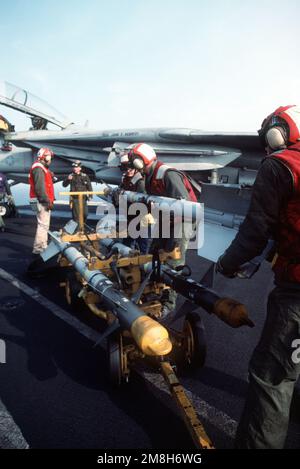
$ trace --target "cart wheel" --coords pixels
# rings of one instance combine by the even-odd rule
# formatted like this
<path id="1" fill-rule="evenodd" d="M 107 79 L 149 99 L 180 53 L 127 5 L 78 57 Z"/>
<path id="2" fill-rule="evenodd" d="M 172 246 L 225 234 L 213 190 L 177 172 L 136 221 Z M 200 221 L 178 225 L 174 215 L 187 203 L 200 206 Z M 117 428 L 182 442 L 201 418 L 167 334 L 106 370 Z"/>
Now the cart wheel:
<path id="1" fill-rule="evenodd" d="M 112 385 L 116 386 L 120 386 L 125 379 L 127 380 L 128 376 L 124 372 L 124 366 L 123 343 L 122 335 L 120 332 L 116 332 L 111 334 L 107 340 L 108 366 L 109 364 L 109 378 Z"/>
<path id="2" fill-rule="evenodd" d="M 10 206 L 6 203 L 5 204 L 4 202 L 0 204 L 0 213 L 2 217 L 7 218 L 10 216 L 11 210 Z"/>
<path id="3" fill-rule="evenodd" d="M 86 308 L 85 302 L 80 298 L 78 296 L 82 288 L 81 284 L 79 282 L 75 273 L 72 272 L 67 275 L 66 282 L 65 290 L 66 298 L 68 303 L 72 308 L 75 312 L 80 312 L 85 306 Z"/>
<path id="4" fill-rule="evenodd" d="M 183 348 L 185 356 L 185 361 L 192 367 L 203 367 L 205 363 L 207 347 L 205 335 L 205 331 L 203 323 L 201 317 L 196 313 L 188 313 L 185 318 L 183 329 L 184 338 L 183 341 Z"/>

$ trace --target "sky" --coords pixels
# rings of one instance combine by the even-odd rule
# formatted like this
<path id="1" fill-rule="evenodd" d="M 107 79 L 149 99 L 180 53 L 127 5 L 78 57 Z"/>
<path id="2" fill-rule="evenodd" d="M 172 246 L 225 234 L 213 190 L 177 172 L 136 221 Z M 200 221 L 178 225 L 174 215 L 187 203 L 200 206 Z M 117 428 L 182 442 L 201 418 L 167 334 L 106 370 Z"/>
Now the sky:
<path id="1" fill-rule="evenodd" d="M 264 117 L 280 105 L 298 104 L 300 91 L 299 30 L 300 0 L 159 0 L 32 0 L 11 0 L 1 3 L 0 29 L 1 43 L 0 80 L 11 82 L 34 93 L 68 116 L 74 123 L 83 124 L 87 121 L 90 128 L 103 129 L 164 126 L 171 127 L 190 127 L 205 130 L 230 131 L 257 131 Z M 0 113 L 7 115 L 6 109 L 0 106 Z"/>

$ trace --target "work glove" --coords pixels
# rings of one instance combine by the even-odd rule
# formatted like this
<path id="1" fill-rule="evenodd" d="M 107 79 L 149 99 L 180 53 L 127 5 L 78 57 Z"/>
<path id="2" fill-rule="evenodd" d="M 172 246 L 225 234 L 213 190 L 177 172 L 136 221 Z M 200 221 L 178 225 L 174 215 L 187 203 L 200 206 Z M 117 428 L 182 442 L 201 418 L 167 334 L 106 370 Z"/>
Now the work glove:
<path id="1" fill-rule="evenodd" d="M 254 327 L 254 323 L 249 319 L 246 307 L 238 301 L 230 298 L 221 298 L 214 304 L 214 308 L 213 313 L 223 321 L 230 326 L 234 328 L 238 328 L 244 325 L 251 327 Z"/>
<path id="2" fill-rule="evenodd" d="M 113 190 L 109 187 L 104 187 L 103 190 L 103 195 L 105 198 L 110 197 L 111 197 L 112 191 Z M 97 197 L 102 198 L 102 195 L 97 195 Z"/>
<path id="3" fill-rule="evenodd" d="M 121 194 L 124 191 L 119 187 L 118 187 L 111 192 L 111 196 L 112 202 L 115 207 L 118 207 L 119 205 L 119 198 Z"/>
<path id="4" fill-rule="evenodd" d="M 237 276 L 237 272 L 236 271 L 228 270 L 225 269 L 222 264 L 222 260 L 224 256 L 224 254 L 220 256 L 216 263 L 215 268 L 216 272 L 219 273 L 228 278 L 234 278 Z"/>
<path id="5" fill-rule="evenodd" d="M 152 225 L 156 223 L 156 222 L 152 214 L 151 213 L 147 213 L 149 214 L 144 215 L 141 220 L 140 225 L 141 223 L 141 227 L 147 227 L 148 225 Z"/>

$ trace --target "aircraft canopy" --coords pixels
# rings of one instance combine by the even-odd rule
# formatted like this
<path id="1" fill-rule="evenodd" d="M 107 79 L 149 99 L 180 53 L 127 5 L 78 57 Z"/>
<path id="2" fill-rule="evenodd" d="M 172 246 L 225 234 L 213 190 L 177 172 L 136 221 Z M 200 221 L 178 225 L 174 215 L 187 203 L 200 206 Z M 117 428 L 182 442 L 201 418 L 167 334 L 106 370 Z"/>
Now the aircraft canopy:
<path id="1" fill-rule="evenodd" d="M 27 91 L 8 82 L 2 81 L 0 84 L 0 104 L 11 108 L 29 115 L 31 117 L 39 117 L 56 125 L 61 128 L 66 128 L 72 122 L 65 117 L 65 116 L 50 105 L 45 101 Z"/>

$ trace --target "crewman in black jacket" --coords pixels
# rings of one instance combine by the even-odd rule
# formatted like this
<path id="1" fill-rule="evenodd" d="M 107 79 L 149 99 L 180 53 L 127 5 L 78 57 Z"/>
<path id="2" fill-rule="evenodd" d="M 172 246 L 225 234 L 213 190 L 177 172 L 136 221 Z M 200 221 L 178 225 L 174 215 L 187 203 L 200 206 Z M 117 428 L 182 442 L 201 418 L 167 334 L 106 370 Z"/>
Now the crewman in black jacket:
<path id="1" fill-rule="evenodd" d="M 89 177 L 86 173 L 82 173 L 81 162 L 78 160 L 73 163 L 73 171 L 63 182 L 63 186 L 66 187 L 70 184 L 71 188 L 71 192 L 81 192 L 92 191 L 92 185 Z M 70 196 L 70 204 L 72 211 L 72 216 L 73 220 L 79 223 L 79 201 L 77 196 Z M 92 196 L 84 196 L 83 199 L 84 217 L 84 221 L 86 221 L 88 214 L 88 209 L 87 200 L 92 198 Z"/>
<path id="2" fill-rule="evenodd" d="M 267 316 L 259 342 L 254 351 L 249 364 L 249 386 L 244 409 L 238 427 L 236 441 L 236 448 L 261 449 L 279 449 L 284 447 L 289 421 L 290 407 L 294 389 L 300 374 L 300 276 L 300 106 L 290 105 L 278 108 L 264 120 L 259 133 L 267 154 L 260 167 L 254 186 L 249 211 L 234 240 L 218 261 L 217 270 L 225 276 L 232 278 L 238 275 L 239 267 L 262 253 L 270 238 L 274 239 L 276 251 L 272 264 L 275 277 L 275 287 L 269 295 L 267 307 Z"/>

